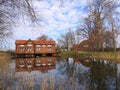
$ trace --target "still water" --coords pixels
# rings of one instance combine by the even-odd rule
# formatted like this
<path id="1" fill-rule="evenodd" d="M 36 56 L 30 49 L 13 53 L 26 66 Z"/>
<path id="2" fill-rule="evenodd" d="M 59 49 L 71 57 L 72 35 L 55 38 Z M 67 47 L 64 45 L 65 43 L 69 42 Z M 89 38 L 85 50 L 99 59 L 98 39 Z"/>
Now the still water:
<path id="1" fill-rule="evenodd" d="M 0 90 L 120 90 L 120 66 L 119 62 L 111 61 L 111 60 L 91 59 L 71 58 L 51 57 L 39 57 L 35 58 L 18 58 L 7 61 L 1 62 L 0 60 Z"/>

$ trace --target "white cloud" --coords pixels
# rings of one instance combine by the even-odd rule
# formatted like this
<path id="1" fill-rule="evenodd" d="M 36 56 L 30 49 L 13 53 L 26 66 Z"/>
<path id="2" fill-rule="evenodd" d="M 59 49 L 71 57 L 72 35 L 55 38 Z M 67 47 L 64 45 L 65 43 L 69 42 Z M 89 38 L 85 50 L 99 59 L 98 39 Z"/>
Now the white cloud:
<path id="1" fill-rule="evenodd" d="M 85 12 L 84 8 L 87 4 L 92 2 L 94 0 L 73 0 L 71 3 L 71 0 L 38 0 L 33 0 L 33 5 L 36 12 L 37 18 L 39 19 L 37 23 L 39 24 L 30 24 L 30 19 L 24 16 L 24 20 L 23 22 L 23 17 L 17 17 L 16 20 L 16 26 L 14 28 L 15 33 L 14 40 L 19 39 L 27 39 L 32 38 L 30 39 L 35 39 L 39 36 L 43 34 L 47 34 L 49 37 L 55 39 L 56 41 L 60 34 L 64 33 L 69 29 L 76 29 L 81 22 L 83 18 L 87 16 L 87 14 Z M 64 3 L 61 3 L 61 1 L 64 1 Z M 120 0 L 118 1 L 119 3 L 120 1 Z M 42 19 L 43 21 L 40 20 Z M 120 10 L 119 8 L 118 10 Z M 14 41 L 13 42 L 14 44 Z"/>
<path id="2" fill-rule="evenodd" d="M 63 3 L 61 4 L 60 0 L 48 0 L 50 1 L 46 0 L 40 1 L 39 2 L 36 0 L 33 3 L 36 13 L 37 11 L 37 16 L 41 16 L 38 18 L 42 18 L 43 19 L 42 23 L 41 21 L 37 23 L 40 23 L 40 25 L 31 25 L 29 24 L 29 20 L 25 21 L 26 22 L 26 26 L 21 19 L 20 21 L 19 21 L 17 25 L 18 27 L 14 28 L 16 29 L 15 31 L 16 39 L 25 39 L 34 38 L 34 39 L 38 36 L 42 34 L 46 34 L 50 36 L 52 38 L 58 39 L 56 38 L 58 37 L 60 33 L 62 33 L 66 30 L 70 29 L 71 28 L 76 28 L 79 24 L 82 17 L 85 16 L 83 11 L 83 7 L 87 4 L 87 2 L 86 0 L 80 1 L 82 0 L 73 0 L 73 2 L 72 3 L 67 0 Z"/>

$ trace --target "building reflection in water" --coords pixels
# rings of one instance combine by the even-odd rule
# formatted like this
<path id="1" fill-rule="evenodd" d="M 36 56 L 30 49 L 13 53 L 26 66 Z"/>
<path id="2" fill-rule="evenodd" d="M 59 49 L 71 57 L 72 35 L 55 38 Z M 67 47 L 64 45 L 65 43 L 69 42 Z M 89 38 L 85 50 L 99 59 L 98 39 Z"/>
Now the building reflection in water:
<path id="1" fill-rule="evenodd" d="M 15 65 L 16 65 L 15 68 L 16 72 L 20 72 L 29 71 L 27 72 L 36 71 L 44 71 L 42 72 L 47 71 L 53 69 L 55 69 L 56 59 L 56 57 L 38 57 L 36 58 L 16 58 Z"/>
<path id="2" fill-rule="evenodd" d="M 80 62 L 83 66 L 88 67 L 90 67 L 93 61 L 94 60 L 88 59 L 90 58 L 86 59 L 74 58 L 75 59 L 71 58 L 67 58 L 68 63 L 70 64 L 71 63 L 75 63 Z"/>
<path id="3" fill-rule="evenodd" d="M 83 66 L 88 67 L 90 67 L 92 63 L 93 60 L 89 59 L 75 59 L 74 62 L 80 62 Z"/>

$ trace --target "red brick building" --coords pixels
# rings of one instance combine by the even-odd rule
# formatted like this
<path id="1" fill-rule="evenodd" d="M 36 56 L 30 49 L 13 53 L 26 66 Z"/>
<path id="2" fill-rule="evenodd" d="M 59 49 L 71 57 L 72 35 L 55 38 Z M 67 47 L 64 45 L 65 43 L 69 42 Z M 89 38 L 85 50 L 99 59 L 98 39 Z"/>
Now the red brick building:
<path id="1" fill-rule="evenodd" d="M 53 40 L 32 40 L 28 39 L 30 40 L 16 40 L 15 44 L 16 46 L 16 54 L 52 54 L 56 53 L 55 41 Z"/>
<path id="2" fill-rule="evenodd" d="M 73 46 L 73 50 L 76 51 L 90 51 L 89 40 L 84 40 L 79 44 L 74 44 Z"/>

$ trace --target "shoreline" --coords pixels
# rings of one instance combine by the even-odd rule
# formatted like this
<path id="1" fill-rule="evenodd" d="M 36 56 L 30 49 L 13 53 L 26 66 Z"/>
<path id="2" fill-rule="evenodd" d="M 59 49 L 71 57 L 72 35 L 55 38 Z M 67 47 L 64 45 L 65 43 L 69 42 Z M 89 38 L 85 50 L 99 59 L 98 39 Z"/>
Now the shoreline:
<path id="1" fill-rule="evenodd" d="M 115 52 L 117 53 L 111 52 L 78 52 L 68 51 L 64 51 L 66 52 L 62 52 L 61 51 L 60 56 L 67 57 L 74 57 L 87 58 L 91 58 L 102 59 L 115 60 L 120 60 L 120 52 Z"/>
<path id="2" fill-rule="evenodd" d="M 82 52 L 78 51 L 80 52 L 68 51 L 62 51 L 64 52 L 60 52 L 57 56 L 64 57 L 69 57 L 82 58 L 91 58 L 95 59 L 93 58 L 97 59 L 101 59 L 114 60 L 120 60 L 120 52 L 115 52 L 117 53 L 111 52 Z M 16 56 L 8 52 L 0 52 L 0 57 L 4 57 L 3 56 L 11 58 L 13 57 L 13 58 Z"/>

